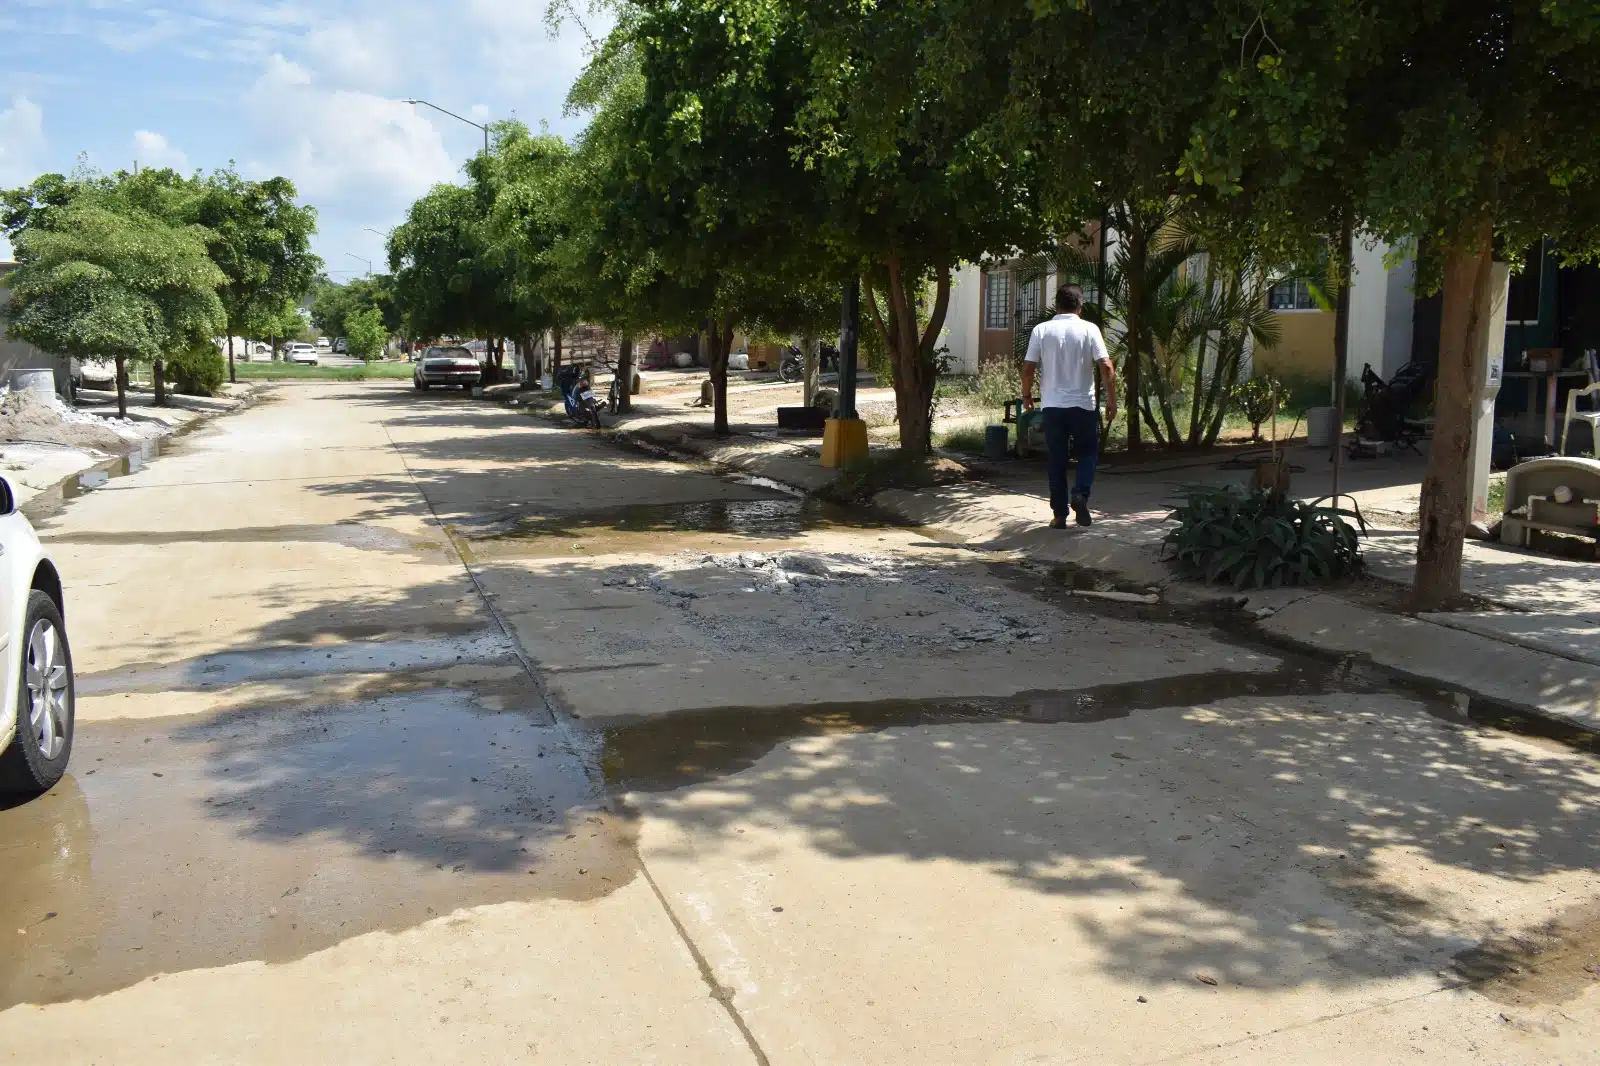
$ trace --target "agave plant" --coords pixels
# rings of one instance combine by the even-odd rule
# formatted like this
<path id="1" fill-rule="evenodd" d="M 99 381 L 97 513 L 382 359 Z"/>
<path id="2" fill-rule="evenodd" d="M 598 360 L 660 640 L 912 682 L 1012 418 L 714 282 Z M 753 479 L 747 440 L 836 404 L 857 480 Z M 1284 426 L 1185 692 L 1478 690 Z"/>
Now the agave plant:
<path id="1" fill-rule="evenodd" d="M 1292 586 L 1337 579 L 1354 573 L 1363 565 L 1356 530 L 1344 519 L 1354 512 L 1309 504 L 1265 490 L 1244 494 L 1231 487 L 1194 487 L 1169 518 L 1179 524 L 1164 537 L 1164 547 L 1185 574 L 1210 582 L 1225 582 L 1237 588 Z"/>

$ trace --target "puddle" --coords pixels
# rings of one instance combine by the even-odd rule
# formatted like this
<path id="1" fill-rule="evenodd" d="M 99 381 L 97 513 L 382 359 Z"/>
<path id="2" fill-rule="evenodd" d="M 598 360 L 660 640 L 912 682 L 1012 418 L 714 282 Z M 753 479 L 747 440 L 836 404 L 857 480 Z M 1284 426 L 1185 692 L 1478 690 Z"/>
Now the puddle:
<path id="1" fill-rule="evenodd" d="M 708 550 L 793 540 L 811 532 L 833 530 L 867 531 L 894 528 L 893 524 L 853 508 L 814 498 L 786 495 L 767 499 L 723 499 L 667 504 L 639 504 L 586 512 L 515 519 L 510 525 L 484 532 L 457 525 L 451 530 L 463 552 L 472 560 L 511 558 L 640 553 L 660 554 L 664 550 Z M 661 539 L 671 535 L 670 544 Z"/>
<path id="2" fill-rule="evenodd" d="M 6 881 L 0 911 L 0 1009 L 21 1002 L 52 1002 L 101 994 L 153 975 L 251 960 L 287 961 L 372 930 L 409 928 L 468 906 L 543 897 L 587 900 L 609 892 L 630 880 L 636 867 L 628 824 L 609 815 L 584 766 L 567 750 L 558 731 L 515 714 L 479 712 L 464 694 L 438 688 L 339 708 L 132 723 L 83 723 L 77 737 L 72 770 L 50 794 L 0 810 L 0 865 Z"/>
<path id="3" fill-rule="evenodd" d="M 41 533 L 41 539 L 51 543 L 105 545 L 122 545 L 198 543 L 329 543 L 366 550 L 410 553 L 447 550 L 444 540 L 420 541 L 383 527 L 354 522 L 305 525 L 284 525 L 187 530 L 91 531 L 52 534 L 47 530 Z"/>
<path id="4" fill-rule="evenodd" d="M 289 646 L 242 652 L 227 652 L 171 663 L 139 663 L 99 672 L 80 673 L 76 679 L 76 690 L 81 697 L 130 692 L 195 691 L 252 682 L 349 674 L 421 670 L 470 663 L 516 663 L 515 648 L 499 629 L 482 629 L 463 636 L 379 641 L 350 641 L 336 644 Z"/>
<path id="5" fill-rule="evenodd" d="M 1542 927 L 1509 937 L 1496 937 L 1454 956 L 1455 971 L 1473 984 L 1476 991 L 1502 1004 L 1517 1006 L 1564 1002 L 1600 986 L 1600 904 L 1593 903 L 1578 907 Z"/>
<path id="6" fill-rule="evenodd" d="M 748 768 L 781 743 L 801 737 L 876 732 L 888 728 L 973 723 L 1057 724 L 1099 722 L 1125 717 L 1138 710 L 1201 705 L 1232 697 L 1310 695 L 1360 690 L 1324 664 L 1300 664 L 1269 672 L 1215 672 L 1060 691 L 1029 691 L 1003 698 L 908 699 L 871 702 L 711 708 L 683 711 L 609 725 L 588 723 L 602 742 L 601 766 L 607 783 L 618 790 L 666 791 L 723 777 Z"/>

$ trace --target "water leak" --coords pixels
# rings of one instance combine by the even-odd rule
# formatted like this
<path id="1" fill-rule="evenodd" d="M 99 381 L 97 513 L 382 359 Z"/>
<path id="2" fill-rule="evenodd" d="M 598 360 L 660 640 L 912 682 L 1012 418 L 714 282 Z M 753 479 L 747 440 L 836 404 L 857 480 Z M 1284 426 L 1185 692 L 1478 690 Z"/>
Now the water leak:
<path id="1" fill-rule="evenodd" d="M 484 532 L 458 525 L 450 530 L 458 543 L 473 560 L 635 553 L 659 554 L 664 550 L 718 550 L 792 541 L 814 531 L 888 529 L 893 524 L 850 507 L 814 498 L 784 495 L 757 499 L 717 499 L 675 503 L 639 504 L 576 513 L 521 517 Z"/>
<path id="2" fill-rule="evenodd" d="M 876 732 L 891 728 L 982 723 L 1042 725 L 1103 722 L 1143 710 L 1201 705 L 1237 696 L 1278 697 L 1364 690 L 1368 687 L 1323 663 L 1300 662 L 1269 672 L 1213 672 L 1057 691 L 1027 691 L 999 698 L 914 699 L 776 706 L 723 707 L 682 711 L 641 719 L 586 725 L 600 736 L 602 770 L 609 785 L 620 790 L 665 791 L 720 778 L 748 768 L 781 743 L 801 737 Z"/>
<path id="3" fill-rule="evenodd" d="M 93 996 L 157 974 L 255 959 L 286 961 L 372 930 L 408 928 L 466 906 L 543 897 L 590 899 L 628 883 L 636 869 L 630 826 L 611 815 L 585 764 L 567 748 L 560 731 L 516 714 L 482 712 L 461 693 L 435 688 L 335 708 L 241 712 L 205 718 L 81 724 L 69 775 L 45 796 L 0 809 L 0 863 L 7 884 L 0 901 L 0 1007 Z"/>

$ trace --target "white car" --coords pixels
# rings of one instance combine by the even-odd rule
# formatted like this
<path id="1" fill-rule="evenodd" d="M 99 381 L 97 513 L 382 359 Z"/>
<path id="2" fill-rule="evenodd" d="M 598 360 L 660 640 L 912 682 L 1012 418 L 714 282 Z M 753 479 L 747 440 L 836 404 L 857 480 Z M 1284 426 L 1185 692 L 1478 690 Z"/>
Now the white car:
<path id="1" fill-rule="evenodd" d="M 75 717 L 75 687 L 70 649 L 63 617 L 64 603 L 59 572 L 41 546 L 28 519 L 17 509 L 12 484 L 0 477 L 0 641 L 0 793 L 41 793 L 52 787 L 65 772 L 71 751 Z"/>
<path id="2" fill-rule="evenodd" d="M 331 347 L 330 340 L 326 337 L 318 337 L 316 340 L 316 349 L 320 351 L 329 351 Z"/>
<path id="3" fill-rule="evenodd" d="M 293 363 L 314 366 L 318 365 L 318 353 L 312 345 L 304 342 L 297 342 L 290 345 L 288 351 L 289 360 Z"/>
<path id="4" fill-rule="evenodd" d="M 115 363 L 109 359 L 81 359 L 74 357 L 70 363 L 72 377 L 75 385 L 80 388 L 115 390 Z"/>

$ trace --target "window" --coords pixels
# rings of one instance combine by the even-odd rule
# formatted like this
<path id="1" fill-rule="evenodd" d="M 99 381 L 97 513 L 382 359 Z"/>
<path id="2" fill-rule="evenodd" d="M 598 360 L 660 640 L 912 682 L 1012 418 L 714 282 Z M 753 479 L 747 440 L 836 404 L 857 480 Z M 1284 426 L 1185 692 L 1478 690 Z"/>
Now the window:
<path id="1" fill-rule="evenodd" d="M 1043 283 L 1042 279 L 1036 278 L 1017 287 L 1015 312 L 1017 325 L 1026 324 L 1038 315 L 1040 308 L 1040 300 Z"/>
<path id="2" fill-rule="evenodd" d="M 1302 280 L 1295 280 L 1281 283 L 1272 287 L 1269 293 L 1269 309 L 1277 311 L 1299 311 L 1320 309 L 1312 295 L 1308 283 Z"/>
<path id="3" fill-rule="evenodd" d="M 1508 323 L 1531 325 L 1538 323 L 1540 316 L 1540 301 L 1543 267 L 1543 241 L 1527 249 L 1524 254 L 1524 265 L 1522 273 L 1511 275 L 1508 297 L 1506 318 Z"/>
<path id="4" fill-rule="evenodd" d="M 988 273 L 985 291 L 985 303 L 983 323 L 985 329 L 1012 330 L 1012 289 L 1010 272 L 1005 270 L 995 270 Z"/>

